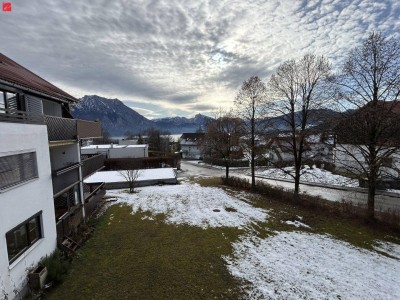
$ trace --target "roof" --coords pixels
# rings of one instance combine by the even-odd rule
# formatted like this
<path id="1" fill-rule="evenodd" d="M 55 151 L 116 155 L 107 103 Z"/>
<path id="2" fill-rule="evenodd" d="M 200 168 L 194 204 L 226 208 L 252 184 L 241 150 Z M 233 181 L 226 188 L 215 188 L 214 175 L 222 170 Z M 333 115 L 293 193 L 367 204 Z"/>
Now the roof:
<path id="1" fill-rule="evenodd" d="M 193 141 L 203 138 L 205 134 L 203 133 L 183 133 L 181 137 L 182 140 L 193 140 Z"/>
<path id="2" fill-rule="evenodd" d="M 107 144 L 103 144 L 101 145 L 92 145 L 81 147 L 82 150 L 97 149 L 117 149 L 134 148 L 145 148 L 149 146 L 147 144 L 135 145 L 115 145 Z"/>
<path id="3" fill-rule="evenodd" d="M 136 181 L 137 182 L 145 181 L 150 180 L 158 180 L 175 179 L 176 177 L 175 173 L 173 168 L 157 168 L 155 169 L 141 169 L 139 172 L 139 176 Z M 102 182 L 109 183 L 126 182 L 126 180 L 122 174 L 124 171 L 101 171 L 103 172 L 98 172 L 86 178 L 84 182 L 88 184 L 93 183 L 97 183 Z"/>
<path id="4" fill-rule="evenodd" d="M 76 102 L 79 100 L 74 97 L 63 91 L 42 78 L 17 63 L 6 56 L 0 52 L 0 80 L 7 84 L 14 86 L 14 85 L 24 91 L 40 94 L 51 98 L 55 98 L 62 101 L 72 102 Z"/>

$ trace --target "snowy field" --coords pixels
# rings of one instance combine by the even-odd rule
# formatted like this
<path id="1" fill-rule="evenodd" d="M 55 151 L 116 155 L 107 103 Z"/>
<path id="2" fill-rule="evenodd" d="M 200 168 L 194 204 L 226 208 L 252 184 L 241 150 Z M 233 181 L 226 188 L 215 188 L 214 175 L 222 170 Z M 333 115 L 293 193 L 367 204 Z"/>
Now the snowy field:
<path id="1" fill-rule="evenodd" d="M 233 254 L 223 257 L 231 274 L 240 280 L 247 299 L 400 299 L 400 245 L 376 241 L 376 251 L 358 248 L 329 236 L 304 232 L 278 232 L 274 235 L 262 238 L 251 235 L 254 229 L 253 224 L 262 221 L 268 221 L 268 211 L 251 206 L 247 193 L 238 193 L 237 198 L 228 195 L 223 189 L 204 187 L 186 182 L 175 186 L 162 186 L 138 188 L 138 193 L 131 194 L 118 190 L 107 191 L 107 195 L 118 198 L 117 203 L 126 203 L 132 206 L 132 214 L 140 211 L 152 213 L 143 219 L 151 219 L 158 214 L 166 214 L 166 222 L 178 225 L 183 224 L 204 228 L 213 227 L 235 227 L 244 229 L 246 233 L 233 244 Z M 313 229 L 303 222 L 296 221 L 286 224 L 309 230 Z"/>
<path id="2" fill-rule="evenodd" d="M 266 211 L 252 206 L 240 200 L 230 196 L 221 189 L 217 188 L 202 187 L 196 184 L 183 183 L 179 185 L 173 185 L 138 188 L 139 193 L 135 194 L 130 194 L 119 191 L 107 191 L 107 196 L 117 196 L 120 202 L 125 202 L 132 206 L 132 212 L 135 213 L 140 210 L 146 212 L 150 212 L 154 214 L 165 214 L 167 223 L 184 224 L 205 228 L 210 227 L 236 227 L 241 228 L 254 222 L 266 220 L 268 216 Z"/>
<path id="3" fill-rule="evenodd" d="M 400 299 L 400 261 L 374 252 L 356 248 L 349 244 L 322 235 L 296 232 L 283 232 L 266 239 L 247 237 L 234 244 L 234 253 L 232 257 L 225 257 L 230 272 L 235 276 L 248 282 L 245 288 L 249 299 Z"/>
<path id="4" fill-rule="evenodd" d="M 300 181 L 333 185 L 349 187 L 358 187 L 359 185 L 357 180 L 352 179 L 342 176 L 334 174 L 326 170 L 315 168 L 311 169 L 311 168 L 307 166 L 301 170 L 301 174 Z M 293 178 L 290 174 L 294 174 L 294 167 L 287 167 L 282 169 L 269 169 L 257 174 L 262 176 L 279 179 L 284 179 L 293 180 Z"/>

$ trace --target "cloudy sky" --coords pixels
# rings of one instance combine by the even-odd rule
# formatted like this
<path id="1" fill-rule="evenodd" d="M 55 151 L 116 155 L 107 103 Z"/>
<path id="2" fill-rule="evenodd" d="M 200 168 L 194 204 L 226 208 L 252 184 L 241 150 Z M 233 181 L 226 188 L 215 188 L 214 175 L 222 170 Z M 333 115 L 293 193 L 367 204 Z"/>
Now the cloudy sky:
<path id="1" fill-rule="evenodd" d="M 125 0 L 101 1 L 9 0 L 12 4 L 12 12 L 0 12 L 0 52 L 8 56 L 78 98 L 86 94 L 95 94 L 110 98 L 120 98 L 127 105 L 149 118 L 169 116 L 191 116 L 199 112 L 207 114 L 219 107 L 231 106 L 235 95 L 242 82 L 252 75 L 258 75 L 265 81 L 284 60 L 298 58 L 306 53 L 311 52 L 327 56 L 335 66 L 339 65 L 348 50 L 360 44 L 372 29 L 400 39 L 400 0 L 321 0 L 317 1 L 275 0 L 157 0 L 151 1 Z"/>

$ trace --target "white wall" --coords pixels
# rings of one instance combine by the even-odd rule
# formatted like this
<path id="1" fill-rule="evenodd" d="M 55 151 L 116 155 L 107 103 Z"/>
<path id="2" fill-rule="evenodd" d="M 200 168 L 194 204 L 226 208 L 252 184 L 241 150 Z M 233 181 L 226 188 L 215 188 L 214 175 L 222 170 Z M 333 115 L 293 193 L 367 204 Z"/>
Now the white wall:
<path id="1" fill-rule="evenodd" d="M 51 166 L 52 170 L 56 170 L 67 167 L 79 162 L 80 160 L 80 155 L 79 146 L 77 142 L 69 145 L 58 146 L 52 147 L 50 149 L 50 154 Z"/>
<path id="2" fill-rule="evenodd" d="M 148 146 L 146 145 L 142 145 L 133 147 L 128 146 L 125 148 L 110 148 L 108 154 L 109 152 L 108 157 L 111 158 L 137 158 L 148 157 Z"/>
<path id="3" fill-rule="evenodd" d="M 111 145 L 98 145 L 98 147 L 94 146 L 85 147 L 81 148 L 81 153 L 89 155 L 97 154 L 101 154 L 106 155 L 107 158 L 137 158 L 148 157 L 148 145 L 113 145 L 111 148 Z"/>
<path id="4" fill-rule="evenodd" d="M 7 293 L 9 299 L 19 298 L 13 292 L 14 289 L 21 290 L 27 283 L 27 270 L 35 266 L 42 257 L 53 252 L 56 247 L 56 233 L 54 207 L 52 191 L 52 185 L 49 152 L 47 136 L 47 130 L 45 125 L 35 125 L 7 123 L 0 122 L 0 156 L 16 154 L 20 152 L 26 152 L 35 151 L 36 153 L 39 178 L 30 181 L 26 183 L 0 192 L 0 299 L 4 298 L 3 292 Z M 31 217 L 42 210 L 42 230 L 43 238 L 34 244 L 10 265 L 8 261 L 6 238 L 6 233 L 13 228 Z"/>

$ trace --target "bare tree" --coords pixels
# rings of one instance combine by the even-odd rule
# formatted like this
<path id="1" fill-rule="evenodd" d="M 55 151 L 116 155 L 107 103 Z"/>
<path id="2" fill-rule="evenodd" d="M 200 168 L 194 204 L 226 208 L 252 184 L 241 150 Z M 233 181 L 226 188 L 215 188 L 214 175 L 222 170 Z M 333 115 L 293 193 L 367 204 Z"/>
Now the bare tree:
<path id="1" fill-rule="evenodd" d="M 295 184 L 294 194 L 297 201 L 299 194 L 299 186 L 302 166 L 307 138 L 311 134 L 310 126 L 311 128 L 310 118 L 313 111 L 323 108 L 327 98 L 327 93 L 329 85 L 325 84 L 331 76 L 331 67 L 327 59 L 322 56 L 317 56 L 312 54 L 308 54 L 298 61 L 293 60 L 289 60 L 280 65 L 276 73 L 272 75 L 268 85 L 269 89 L 269 98 L 274 101 L 268 107 L 270 116 L 278 117 L 284 124 L 287 129 L 284 138 L 287 149 L 293 155 L 294 173 L 287 173 L 294 178 Z"/>
<path id="2" fill-rule="evenodd" d="M 204 153 L 212 158 L 222 159 L 224 163 L 226 172 L 226 177 L 228 180 L 230 167 L 233 159 L 238 158 L 239 139 L 243 133 L 243 122 L 239 119 L 234 117 L 231 112 L 224 112 L 221 108 L 215 115 L 213 120 L 208 124 L 207 129 L 201 143 Z"/>
<path id="3" fill-rule="evenodd" d="M 358 178 L 365 178 L 368 183 L 368 218 L 373 219 L 375 208 L 375 195 L 378 181 L 393 164 L 388 163 L 399 149 L 400 143 L 400 105 L 399 101 L 400 89 L 400 45 L 398 40 L 388 38 L 377 32 L 372 32 L 362 45 L 350 51 L 344 64 L 342 72 L 337 77 L 340 104 L 344 107 L 353 109 L 344 113 L 337 127 L 337 148 L 339 160 L 335 162 Z"/>
<path id="4" fill-rule="evenodd" d="M 140 175 L 142 170 L 138 169 L 129 169 L 125 170 L 122 170 L 118 171 L 120 175 L 124 177 L 124 178 L 128 184 L 129 188 L 129 193 L 134 193 L 134 190 L 135 184 L 137 181 Z"/>
<path id="5" fill-rule="evenodd" d="M 250 152 L 251 172 L 252 179 L 251 184 L 253 190 L 255 187 L 255 160 L 257 153 L 257 147 L 256 140 L 257 134 L 261 132 L 260 125 L 262 124 L 261 120 L 264 116 L 264 111 L 266 99 L 266 87 L 265 85 L 258 76 L 251 76 L 248 80 L 244 81 L 234 101 L 238 117 L 243 120 L 245 134 L 247 135 L 246 143 Z"/>

